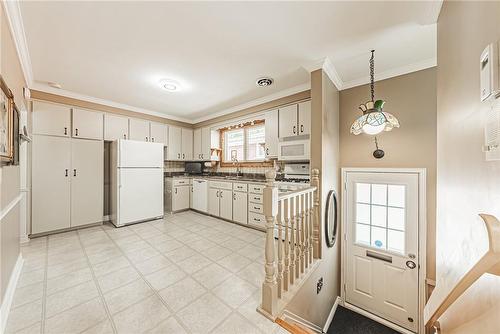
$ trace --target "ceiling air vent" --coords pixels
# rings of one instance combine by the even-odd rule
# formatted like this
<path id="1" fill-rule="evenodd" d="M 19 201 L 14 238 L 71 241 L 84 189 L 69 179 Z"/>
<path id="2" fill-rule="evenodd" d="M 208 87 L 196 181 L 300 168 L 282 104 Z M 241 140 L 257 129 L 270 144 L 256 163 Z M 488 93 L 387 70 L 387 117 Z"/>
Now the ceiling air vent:
<path id="1" fill-rule="evenodd" d="M 266 87 L 272 85 L 274 81 L 272 78 L 268 77 L 263 77 L 256 80 L 256 85 L 260 87 Z"/>

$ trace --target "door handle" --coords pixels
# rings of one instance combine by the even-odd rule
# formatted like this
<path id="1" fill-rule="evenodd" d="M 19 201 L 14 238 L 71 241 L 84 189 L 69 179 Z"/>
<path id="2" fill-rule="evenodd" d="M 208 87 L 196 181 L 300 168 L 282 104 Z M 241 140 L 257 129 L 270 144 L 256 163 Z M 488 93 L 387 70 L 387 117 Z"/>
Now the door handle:
<path id="1" fill-rule="evenodd" d="M 67 127 L 64 127 L 64 135 L 67 135 Z"/>
<path id="2" fill-rule="evenodd" d="M 302 124 L 300 127 L 300 132 L 303 133 L 304 131 L 304 127 Z"/>
<path id="3" fill-rule="evenodd" d="M 75 168 L 74 171 L 73 176 L 76 177 L 77 175 L 77 171 Z"/>
<path id="4" fill-rule="evenodd" d="M 387 255 L 382 254 L 367 250 L 366 252 L 366 256 L 372 258 L 376 259 L 390 263 L 392 263 L 392 257 Z"/>
<path id="5" fill-rule="evenodd" d="M 408 260 L 410 261 L 406 261 L 406 266 L 410 269 L 415 269 L 416 267 L 416 263 L 414 261 Z"/>
<path id="6" fill-rule="evenodd" d="M 68 177 L 68 169 L 65 169 L 65 177 Z"/>
<path id="7" fill-rule="evenodd" d="M 296 134 L 296 126 L 293 126 L 293 134 Z"/>
<path id="8" fill-rule="evenodd" d="M 78 136 L 78 130 L 76 127 L 75 132 L 75 136 Z"/>

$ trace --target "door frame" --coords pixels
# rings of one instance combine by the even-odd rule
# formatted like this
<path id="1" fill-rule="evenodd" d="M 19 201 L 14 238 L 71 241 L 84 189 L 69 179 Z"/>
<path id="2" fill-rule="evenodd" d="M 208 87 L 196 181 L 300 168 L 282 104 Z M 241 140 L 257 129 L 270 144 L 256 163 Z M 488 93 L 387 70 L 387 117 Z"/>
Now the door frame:
<path id="1" fill-rule="evenodd" d="M 347 167 L 341 169 L 341 178 L 342 190 L 341 203 L 342 207 L 341 214 L 341 253 L 341 300 L 345 307 L 403 333 L 412 334 L 412 332 L 378 316 L 346 302 L 345 268 L 347 252 L 347 236 L 346 232 L 347 224 L 347 203 L 346 199 L 347 187 L 347 173 L 391 173 L 414 174 L 418 174 L 418 231 L 419 235 L 418 239 L 419 261 L 418 286 L 418 333 L 425 333 L 423 317 L 423 313 L 426 300 L 426 261 L 427 254 L 426 249 L 427 227 L 427 221 L 426 216 L 427 212 L 426 193 L 426 168 L 361 168 Z"/>

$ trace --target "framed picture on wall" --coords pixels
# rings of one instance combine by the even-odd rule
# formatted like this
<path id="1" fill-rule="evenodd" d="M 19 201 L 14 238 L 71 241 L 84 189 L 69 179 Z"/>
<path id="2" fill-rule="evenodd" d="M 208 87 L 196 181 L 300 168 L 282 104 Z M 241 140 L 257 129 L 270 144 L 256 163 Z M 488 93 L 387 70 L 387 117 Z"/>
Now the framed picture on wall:
<path id="1" fill-rule="evenodd" d="M 9 90 L 2 77 L 0 75 L 0 84 L 1 88 L 0 93 L 0 161 L 3 163 L 9 163 L 13 161 L 14 155 L 14 138 L 15 136 L 13 127 L 14 125 L 13 121 L 14 115 L 13 106 L 14 108 L 13 96 L 10 90 Z"/>

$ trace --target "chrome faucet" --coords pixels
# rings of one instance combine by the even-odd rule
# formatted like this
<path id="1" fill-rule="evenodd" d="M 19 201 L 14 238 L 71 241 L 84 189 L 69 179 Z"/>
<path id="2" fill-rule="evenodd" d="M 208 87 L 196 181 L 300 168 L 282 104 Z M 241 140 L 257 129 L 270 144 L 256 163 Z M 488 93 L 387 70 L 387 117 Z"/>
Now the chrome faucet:
<path id="1" fill-rule="evenodd" d="M 235 157 L 232 158 L 233 165 L 237 166 L 236 167 L 236 176 L 242 176 L 242 174 L 239 161 L 237 161 L 239 160 Z"/>

